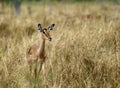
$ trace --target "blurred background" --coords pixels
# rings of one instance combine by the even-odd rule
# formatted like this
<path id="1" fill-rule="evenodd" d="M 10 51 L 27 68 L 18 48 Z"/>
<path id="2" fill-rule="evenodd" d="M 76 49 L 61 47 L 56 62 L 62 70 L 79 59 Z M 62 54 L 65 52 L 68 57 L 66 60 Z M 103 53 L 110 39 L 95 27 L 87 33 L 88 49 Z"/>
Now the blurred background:
<path id="1" fill-rule="evenodd" d="M 53 41 L 50 42 L 46 40 L 46 52 L 48 57 L 47 62 L 47 67 L 46 71 L 47 77 L 46 83 L 44 83 L 44 78 L 42 72 L 40 73 L 40 77 L 38 81 L 39 86 L 36 88 L 45 88 L 47 84 L 47 88 L 120 88 L 120 0 L 0 0 L 0 88 L 33 88 L 31 85 L 31 81 L 34 85 L 34 82 L 29 74 L 29 68 L 28 64 L 26 60 L 26 56 L 27 48 L 34 44 L 39 44 L 41 40 L 40 39 L 40 34 L 37 27 L 38 23 L 42 24 L 43 28 L 48 26 L 54 23 L 56 28 L 50 32 Z"/>
<path id="2" fill-rule="evenodd" d="M 86 2 L 90 2 L 88 3 L 96 2 L 100 3 L 107 2 L 111 2 L 117 4 L 119 4 L 120 0 L 0 0 L 1 9 L 0 10 L 0 14 L 1 14 L 5 13 L 4 9 L 5 11 L 5 7 L 9 6 L 10 9 L 14 9 L 14 12 L 12 13 L 11 14 L 15 13 L 13 14 L 16 16 L 18 16 L 20 14 L 21 10 L 21 6 L 22 4 L 26 4 L 27 5 L 26 9 L 27 9 L 28 14 L 32 14 L 32 8 L 31 6 L 34 2 L 34 4 L 37 3 L 35 4 L 40 3 L 41 3 L 45 5 L 46 6 L 48 6 L 49 11 L 51 7 L 50 6 L 51 3 L 56 3 L 54 2 L 61 3 L 75 3 L 79 2 L 77 3 Z"/>

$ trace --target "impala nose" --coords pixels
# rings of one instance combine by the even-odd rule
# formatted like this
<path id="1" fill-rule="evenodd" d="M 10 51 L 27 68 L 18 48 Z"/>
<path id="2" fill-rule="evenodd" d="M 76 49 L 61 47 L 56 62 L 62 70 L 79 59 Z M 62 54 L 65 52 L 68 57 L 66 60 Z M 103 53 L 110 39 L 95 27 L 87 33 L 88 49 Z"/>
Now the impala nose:
<path id="1" fill-rule="evenodd" d="M 53 40 L 51 39 L 53 38 L 49 38 L 49 41 Z"/>

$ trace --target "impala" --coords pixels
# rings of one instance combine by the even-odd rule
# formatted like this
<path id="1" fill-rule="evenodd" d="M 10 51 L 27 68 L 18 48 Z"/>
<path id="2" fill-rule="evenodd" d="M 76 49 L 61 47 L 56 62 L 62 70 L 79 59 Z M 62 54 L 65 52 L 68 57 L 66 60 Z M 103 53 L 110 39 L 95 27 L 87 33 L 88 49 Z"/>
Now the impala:
<path id="1" fill-rule="evenodd" d="M 28 46 L 27 53 L 27 60 L 29 65 L 30 71 L 30 76 L 33 76 L 36 82 L 37 77 L 38 79 L 39 77 L 40 71 L 43 70 L 43 74 L 45 78 L 46 75 L 45 70 L 45 66 L 46 56 L 47 58 L 45 51 L 45 41 L 47 40 L 51 41 L 52 39 L 50 35 L 50 31 L 53 30 L 53 29 L 55 25 L 55 24 L 50 25 L 48 28 L 42 28 L 41 24 L 38 24 L 38 30 L 40 31 L 41 39 L 40 44 L 37 45 L 35 44 L 29 47 Z"/>

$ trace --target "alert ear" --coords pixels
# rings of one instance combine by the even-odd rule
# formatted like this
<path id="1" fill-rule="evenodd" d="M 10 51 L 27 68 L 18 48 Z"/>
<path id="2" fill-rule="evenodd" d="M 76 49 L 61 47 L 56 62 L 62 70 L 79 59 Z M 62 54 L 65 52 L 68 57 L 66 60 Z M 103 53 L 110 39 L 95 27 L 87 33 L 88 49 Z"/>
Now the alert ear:
<path id="1" fill-rule="evenodd" d="M 55 25 L 56 24 L 51 24 L 48 28 L 49 31 L 53 30 L 53 29 Z"/>
<path id="2" fill-rule="evenodd" d="M 42 26 L 41 24 L 38 24 L 38 31 L 39 29 L 41 33 L 42 31 L 43 33 Z"/>

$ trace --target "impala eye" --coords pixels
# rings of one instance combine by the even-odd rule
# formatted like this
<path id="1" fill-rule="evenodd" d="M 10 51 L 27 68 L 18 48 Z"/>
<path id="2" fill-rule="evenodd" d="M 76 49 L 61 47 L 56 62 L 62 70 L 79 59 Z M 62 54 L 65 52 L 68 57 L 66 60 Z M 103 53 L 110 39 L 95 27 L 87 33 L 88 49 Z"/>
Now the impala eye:
<path id="1" fill-rule="evenodd" d="M 43 33 L 44 34 L 45 34 L 44 30 Z"/>

